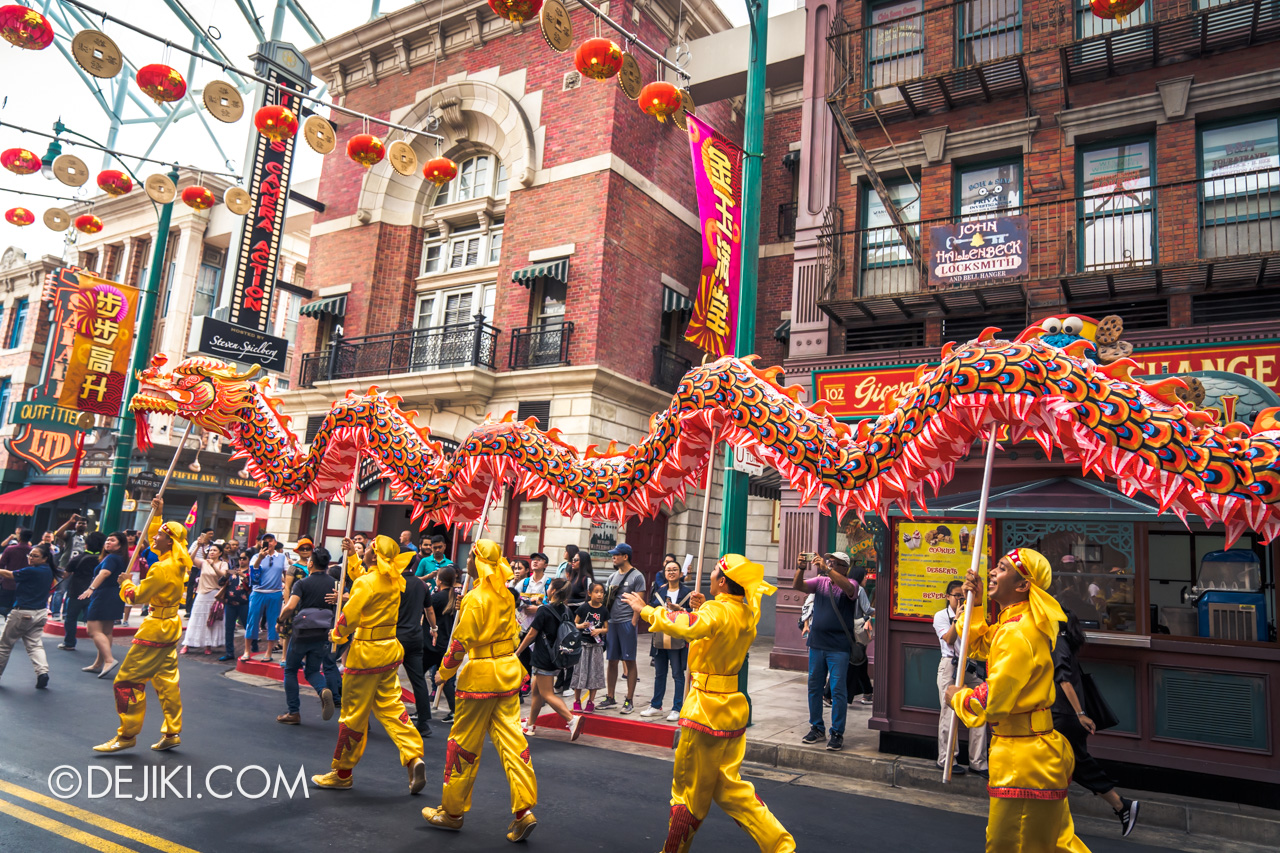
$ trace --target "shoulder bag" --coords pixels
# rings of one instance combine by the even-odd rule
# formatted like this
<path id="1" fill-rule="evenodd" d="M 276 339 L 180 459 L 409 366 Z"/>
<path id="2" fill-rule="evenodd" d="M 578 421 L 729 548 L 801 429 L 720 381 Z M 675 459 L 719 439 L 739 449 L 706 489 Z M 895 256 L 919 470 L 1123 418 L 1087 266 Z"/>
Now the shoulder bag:
<path id="1" fill-rule="evenodd" d="M 843 617 L 838 606 L 838 594 L 832 604 L 833 609 L 850 645 L 850 664 L 857 666 L 867 662 L 866 645 L 858 641 L 850 631 L 848 626 Z M 854 601 L 856 609 L 857 603 L 856 597 Z M 837 589 L 839 594 L 843 591 Z"/>

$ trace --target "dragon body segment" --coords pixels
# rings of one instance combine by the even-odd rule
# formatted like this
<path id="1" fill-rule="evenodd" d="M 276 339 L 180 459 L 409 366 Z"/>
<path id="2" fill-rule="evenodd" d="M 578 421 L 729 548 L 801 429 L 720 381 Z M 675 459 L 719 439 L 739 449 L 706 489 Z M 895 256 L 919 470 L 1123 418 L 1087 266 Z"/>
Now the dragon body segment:
<path id="1" fill-rule="evenodd" d="M 912 501 L 924 506 L 926 483 L 936 493 L 977 439 L 996 427 L 1007 428 L 1010 440 L 1035 439 L 1048 453 L 1057 445 L 1066 459 L 1115 482 L 1126 495 L 1144 492 L 1169 511 L 1225 523 L 1230 541 L 1251 527 L 1268 539 L 1280 532 L 1280 430 L 1253 431 L 1241 423 L 1217 425 L 1215 413 L 1190 410 L 1176 398 L 1176 377 L 1149 385 L 1130 376 L 1137 365 L 1126 359 L 1100 367 L 1069 346 L 1065 352 L 1042 341 L 1032 329 L 1015 341 L 996 340 L 988 329 L 978 340 L 945 349 L 939 366 L 919 369 L 915 386 L 883 417 L 851 427 L 826 414 L 823 402 L 808 408 L 799 402 L 799 389 L 778 384 L 779 367 L 760 371 L 748 360 L 725 358 L 687 372 L 667 408 L 651 417 L 647 436 L 627 449 L 580 452 L 560 439 L 558 430 L 541 431 L 531 421 L 485 419 L 449 454 L 399 406 L 400 399 L 371 390 L 335 402 L 306 452 L 264 387 L 212 358 L 189 358 L 166 372 L 162 359 L 140 374 L 142 388 L 130 403 L 133 411 L 173 413 L 227 437 L 251 473 L 276 501 L 320 501 L 338 497 L 350 487 L 362 455 L 375 459 L 399 499 L 413 502 L 415 519 L 429 517 L 446 523 L 477 518 L 491 483 L 508 482 L 531 497 L 549 496 L 566 513 L 622 522 L 631 515 L 651 515 L 701 481 L 714 439 L 747 446 L 782 473 L 805 499 L 866 513 L 897 505 L 910 515 Z"/>

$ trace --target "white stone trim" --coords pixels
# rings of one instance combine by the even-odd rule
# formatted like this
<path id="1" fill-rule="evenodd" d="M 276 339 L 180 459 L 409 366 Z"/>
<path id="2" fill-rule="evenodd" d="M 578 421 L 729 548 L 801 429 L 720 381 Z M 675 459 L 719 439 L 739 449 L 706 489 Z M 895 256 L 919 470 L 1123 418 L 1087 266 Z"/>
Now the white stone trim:
<path id="1" fill-rule="evenodd" d="M 953 132 L 945 131 L 944 151 L 938 153 L 943 163 L 951 163 L 954 159 L 986 155 L 1017 148 L 1025 155 L 1031 148 L 1031 137 L 1041 121 L 1038 116 Z M 930 162 L 926 154 L 926 147 L 922 134 L 914 139 L 896 143 L 897 153 L 888 146 L 868 152 L 872 164 L 881 172 L 894 172 L 903 168 L 899 156 L 909 169 L 919 168 Z M 866 175 L 857 156 L 850 154 L 842 156 L 842 163 L 848 171 L 851 185 L 855 185 Z M 940 129 L 934 128 L 923 132 L 935 133 Z"/>
<path id="2" fill-rule="evenodd" d="M 759 253 L 758 255 L 760 259 L 785 256 L 794 254 L 794 241 L 781 242 L 762 244 L 759 245 Z"/>
<path id="3" fill-rule="evenodd" d="M 692 298 L 688 287 L 666 273 L 660 275 L 660 282 L 666 287 L 680 294 L 686 298 Z"/>
<path id="4" fill-rule="evenodd" d="M 322 298 L 326 298 L 350 293 L 352 289 L 352 283 L 344 283 L 320 288 L 317 293 L 317 297 Z"/>
<path id="5" fill-rule="evenodd" d="M 561 245 L 537 250 L 529 251 L 528 259 L 530 263 L 535 263 L 543 261 L 557 259 L 573 255 L 576 247 L 574 243 L 569 243 Z"/>

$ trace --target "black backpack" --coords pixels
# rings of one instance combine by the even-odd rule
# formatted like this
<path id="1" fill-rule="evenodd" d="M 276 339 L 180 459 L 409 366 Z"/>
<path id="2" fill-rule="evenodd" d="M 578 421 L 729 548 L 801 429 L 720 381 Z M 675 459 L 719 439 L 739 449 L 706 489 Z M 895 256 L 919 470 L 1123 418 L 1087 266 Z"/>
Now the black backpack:
<path id="1" fill-rule="evenodd" d="M 565 669 L 575 666 L 578 662 L 582 653 L 582 642 L 580 633 L 569 610 L 565 608 L 560 620 L 554 641 L 547 639 L 549 656 L 555 669 Z"/>

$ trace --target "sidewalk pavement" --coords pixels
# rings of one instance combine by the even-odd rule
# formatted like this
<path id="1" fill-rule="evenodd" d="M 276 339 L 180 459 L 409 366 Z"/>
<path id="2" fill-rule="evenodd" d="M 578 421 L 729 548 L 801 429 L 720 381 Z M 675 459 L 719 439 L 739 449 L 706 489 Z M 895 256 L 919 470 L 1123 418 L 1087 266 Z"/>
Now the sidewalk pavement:
<path id="1" fill-rule="evenodd" d="M 837 776 L 894 787 L 987 799 L 985 780 L 973 775 L 958 777 L 945 786 L 935 761 L 879 752 L 879 732 L 867 727 L 872 708 L 856 702 L 848 707 L 844 746 L 841 752 L 826 751 L 825 741 L 809 746 L 800 742 L 809 729 L 807 705 L 807 673 L 769 669 L 772 638 L 762 638 L 753 645 L 749 661 L 748 688 L 752 704 L 752 726 L 747 730 L 746 762 L 794 771 Z M 1127 791 L 1125 795 L 1142 800 L 1140 821 L 1143 825 L 1280 849 L 1280 812 L 1255 806 L 1158 793 Z M 1115 822 L 1114 814 L 1106 803 L 1073 783 L 1069 796 L 1073 814 Z M 642 654 L 635 700 L 637 717 L 652 695 L 653 670 L 648 664 L 648 654 Z M 619 674 L 619 700 L 625 689 L 625 680 Z M 824 706 L 824 721 L 830 727 L 830 709 Z M 600 740 L 599 746 L 612 746 L 620 742 Z M 617 709 L 600 713 L 615 714 Z"/>

